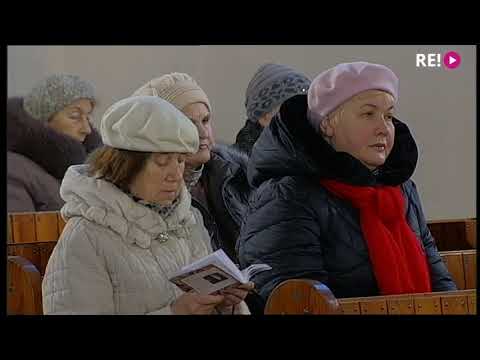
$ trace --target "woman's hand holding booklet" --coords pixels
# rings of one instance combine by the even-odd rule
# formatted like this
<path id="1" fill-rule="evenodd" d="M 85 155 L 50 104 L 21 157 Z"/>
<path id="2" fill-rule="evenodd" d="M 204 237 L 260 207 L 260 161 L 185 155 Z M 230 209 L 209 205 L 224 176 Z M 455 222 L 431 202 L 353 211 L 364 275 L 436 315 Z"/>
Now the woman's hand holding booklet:
<path id="1" fill-rule="evenodd" d="M 201 294 L 212 294 L 225 288 L 241 284 L 247 284 L 254 275 L 267 270 L 271 270 L 271 266 L 264 264 L 254 264 L 242 270 L 237 267 L 224 252 L 220 249 L 211 254 L 192 263 L 182 268 L 170 278 L 170 281 L 186 292 L 193 290 Z"/>

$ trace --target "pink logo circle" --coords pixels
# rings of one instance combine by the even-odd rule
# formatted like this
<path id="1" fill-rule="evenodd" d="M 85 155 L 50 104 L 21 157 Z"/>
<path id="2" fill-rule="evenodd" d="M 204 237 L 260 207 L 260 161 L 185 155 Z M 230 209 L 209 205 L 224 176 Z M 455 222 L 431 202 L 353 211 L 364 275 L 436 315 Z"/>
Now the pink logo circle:
<path id="1" fill-rule="evenodd" d="M 461 59 L 460 55 L 456 52 L 452 51 L 449 51 L 444 55 L 443 62 L 446 68 L 447 67 L 449 69 L 453 69 L 457 68 L 460 64 L 461 63 Z"/>

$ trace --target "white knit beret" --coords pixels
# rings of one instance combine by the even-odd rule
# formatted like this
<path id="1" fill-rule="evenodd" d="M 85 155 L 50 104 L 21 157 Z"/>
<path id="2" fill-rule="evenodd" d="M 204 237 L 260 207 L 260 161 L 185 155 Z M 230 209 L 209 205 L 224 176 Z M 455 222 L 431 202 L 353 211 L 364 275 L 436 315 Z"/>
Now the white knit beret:
<path id="1" fill-rule="evenodd" d="M 136 151 L 151 152 L 197 153 L 199 146 L 199 137 L 197 129 L 185 115 L 168 102 L 160 98 L 152 96 L 136 96 L 121 100 L 112 105 L 103 115 L 100 128 L 103 143 L 115 148 Z"/>

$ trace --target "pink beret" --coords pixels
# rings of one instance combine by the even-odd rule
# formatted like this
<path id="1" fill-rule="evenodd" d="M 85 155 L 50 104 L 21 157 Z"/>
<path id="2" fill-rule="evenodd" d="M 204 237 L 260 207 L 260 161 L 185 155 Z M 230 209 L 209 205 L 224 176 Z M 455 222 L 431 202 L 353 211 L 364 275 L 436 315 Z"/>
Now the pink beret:
<path id="1" fill-rule="evenodd" d="M 382 90 L 391 94 L 397 102 L 398 96 L 398 78 L 387 66 L 365 62 L 354 62 L 352 63 L 343 63 L 321 73 L 315 77 L 310 86 L 308 92 L 308 107 L 310 115 L 310 119 L 316 122 L 321 120 L 327 115 L 347 100 L 361 92 L 368 90 Z"/>

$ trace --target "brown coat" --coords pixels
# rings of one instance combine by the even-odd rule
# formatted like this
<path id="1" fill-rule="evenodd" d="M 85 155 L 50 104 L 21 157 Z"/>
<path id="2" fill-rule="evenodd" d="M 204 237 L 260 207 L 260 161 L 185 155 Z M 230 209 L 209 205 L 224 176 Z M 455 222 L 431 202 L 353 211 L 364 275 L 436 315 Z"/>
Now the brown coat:
<path id="1" fill-rule="evenodd" d="M 84 162 L 88 153 L 97 147 L 101 145 L 101 139 L 97 131 L 92 128 L 92 132 L 86 139 L 83 144 L 66 135 L 58 133 L 41 122 L 32 118 L 23 109 L 23 98 L 9 98 L 7 104 L 7 212 L 52 211 L 58 210 L 62 207 L 63 202 L 59 195 L 59 189 L 60 183 L 68 167 L 75 164 L 80 164 Z"/>

